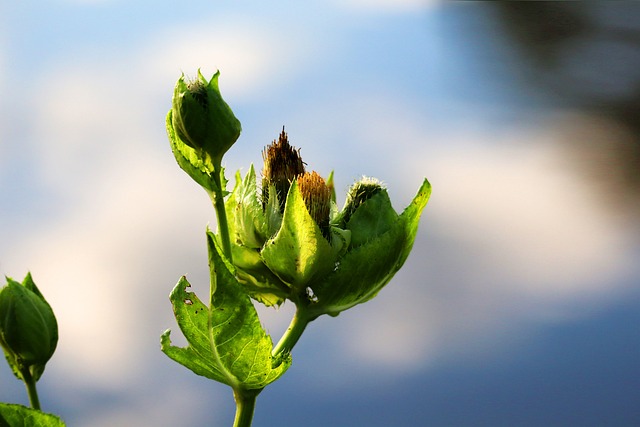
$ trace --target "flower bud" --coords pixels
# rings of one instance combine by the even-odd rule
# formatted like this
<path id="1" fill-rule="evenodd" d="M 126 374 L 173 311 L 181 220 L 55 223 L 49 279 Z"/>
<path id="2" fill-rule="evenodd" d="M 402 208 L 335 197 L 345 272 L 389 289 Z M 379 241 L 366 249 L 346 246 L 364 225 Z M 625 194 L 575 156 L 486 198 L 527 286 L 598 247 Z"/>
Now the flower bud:
<path id="1" fill-rule="evenodd" d="M 263 156 L 264 164 L 262 186 L 262 196 L 263 208 L 266 206 L 270 198 L 275 195 L 270 192 L 274 191 L 278 202 L 280 213 L 284 213 L 284 207 L 289 190 L 292 181 L 305 172 L 304 162 L 302 161 L 299 150 L 294 148 L 289 144 L 287 134 L 283 129 L 277 141 L 275 140 L 263 150 Z"/>
<path id="2" fill-rule="evenodd" d="M 22 284 L 7 277 L 7 285 L 0 290 L 0 343 L 14 372 L 19 375 L 27 368 L 33 377 L 37 380 L 44 370 L 45 365 L 53 354 L 57 345 L 58 335 L 57 323 L 53 311 L 37 288 L 29 273 Z"/>
<path id="3" fill-rule="evenodd" d="M 343 223 L 347 223 L 355 211 L 366 201 L 383 190 L 383 186 L 376 178 L 364 177 L 361 180 L 353 184 L 349 189 L 346 198 L 342 214 L 342 219 Z"/>
<path id="4" fill-rule="evenodd" d="M 171 125 L 175 134 L 183 143 L 199 152 L 204 152 L 218 165 L 221 161 L 222 157 L 238 138 L 241 131 L 240 123 L 222 97 L 219 90 L 218 83 L 219 71 L 215 73 L 209 82 L 198 70 L 198 78 L 192 81 L 186 81 L 184 75 L 180 77 L 175 87 L 172 103 L 171 118 Z"/>
<path id="5" fill-rule="evenodd" d="M 386 190 L 376 181 L 365 178 L 351 188 L 348 203 L 341 215 L 347 214 L 346 231 L 352 232 L 350 247 L 344 255 L 339 258 L 335 269 L 327 275 L 319 280 L 314 281 L 312 288 L 317 299 L 312 309 L 317 315 L 324 314 L 335 316 L 346 309 L 370 300 L 385 286 L 402 266 L 410 253 L 415 239 L 421 214 L 429 199 L 431 192 L 431 184 L 425 179 L 418 192 L 407 208 L 399 215 L 393 210 Z"/>
<path id="6" fill-rule="evenodd" d="M 387 191 L 378 180 L 372 178 L 364 177 L 350 188 L 347 195 L 345 206 L 342 211 L 340 223 L 343 227 L 351 232 L 351 247 L 355 248 L 374 239 L 387 231 L 397 220 L 398 216 L 391 204 Z"/>
<path id="7" fill-rule="evenodd" d="M 326 184 L 323 178 L 314 171 L 302 175 L 297 178 L 297 184 L 308 211 L 311 216 L 319 227 L 324 237 L 328 239 L 330 235 L 329 230 L 329 220 L 331 196 L 331 190 Z"/>

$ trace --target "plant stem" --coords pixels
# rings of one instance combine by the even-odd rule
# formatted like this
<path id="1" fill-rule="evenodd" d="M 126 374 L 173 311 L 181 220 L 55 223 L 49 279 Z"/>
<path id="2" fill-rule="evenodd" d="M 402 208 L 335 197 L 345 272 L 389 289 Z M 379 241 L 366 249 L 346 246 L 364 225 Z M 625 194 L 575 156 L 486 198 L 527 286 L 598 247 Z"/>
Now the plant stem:
<path id="1" fill-rule="evenodd" d="M 251 427 L 257 396 L 261 390 L 249 392 L 242 392 L 244 391 L 234 389 L 234 396 L 236 404 L 236 412 L 233 427 Z"/>
<path id="2" fill-rule="evenodd" d="M 214 168 L 213 177 L 215 184 L 215 188 L 213 193 L 209 193 L 213 202 L 218 224 L 218 232 L 220 236 L 224 254 L 231 263 L 232 261 L 232 256 L 230 238 L 228 225 L 224 200 L 224 196 L 221 177 L 222 171 L 221 165 Z"/>
<path id="3" fill-rule="evenodd" d="M 36 387 L 36 381 L 31 374 L 28 368 L 22 370 L 21 374 L 24 382 L 26 386 L 27 392 L 32 409 L 40 410 L 40 404 L 38 395 Z"/>
<path id="4" fill-rule="evenodd" d="M 297 304 L 296 307 L 296 311 L 289 326 L 275 347 L 272 352 L 272 356 L 276 358 L 286 353 L 290 353 L 293 348 L 300 338 L 309 322 L 313 320 L 316 317 L 311 317 L 304 306 Z"/>

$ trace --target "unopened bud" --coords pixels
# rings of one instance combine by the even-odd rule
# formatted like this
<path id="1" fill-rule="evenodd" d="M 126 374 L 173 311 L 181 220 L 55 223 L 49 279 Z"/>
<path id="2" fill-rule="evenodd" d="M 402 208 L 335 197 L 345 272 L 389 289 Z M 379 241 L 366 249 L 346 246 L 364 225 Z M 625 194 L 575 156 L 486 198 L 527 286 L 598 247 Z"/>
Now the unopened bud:
<path id="1" fill-rule="evenodd" d="M 216 163 L 220 163 L 223 155 L 233 145 L 240 135 L 241 129 L 240 123 L 222 97 L 218 85 L 219 71 L 208 82 L 199 70 L 197 79 L 188 82 L 182 75 L 176 84 L 172 101 L 171 124 L 176 135 L 183 143 L 200 152 L 204 152 Z"/>
<path id="2" fill-rule="evenodd" d="M 342 219 L 343 223 L 347 223 L 355 211 L 366 201 L 383 190 L 383 186 L 376 178 L 364 177 L 361 180 L 353 184 L 349 189 L 346 198 L 342 214 Z"/>
<path id="3" fill-rule="evenodd" d="M 314 171 L 310 173 L 308 172 L 297 178 L 297 184 L 308 211 L 311 216 L 319 227 L 324 237 L 329 239 L 329 221 L 331 194 L 331 190 L 326 184 L 324 179 Z"/>
<path id="4" fill-rule="evenodd" d="M 283 129 L 277 141 L 275 140 L 263 150 L 263 157 L 264 163 L 262 185 L 262 197 L 263 207 L 267 204 L 272 190 L 275 191 L 281 214 L 284 210 L 284 207 L 289 189 L 292 181 L 305 173 L 304 163 L 300 155 L 299 149 L 296 149 L 289 144 L 287 134 Z"/>
<path id="5" fill-rule="evenodd" d="M 57 345 L 58 335 L 57 323 L 53 311 L 35 285 L 29 273 L 22 284 L 7 277 L 7 285 L 0 290 L 0 343 L 14 372 L 19 373 L 28 368 L 37 381 L 43 371 L 45 365 L 53 354 Z"/>
<path id="6" fill-rule="evenodd" d="M 351 232 L 351 246 L 356 247 L 367 242 L 384 233 L 396 222 L 398 215 L 392 207 L 387 191 L 377 179 L 364 177 L 349 189 L 339 224 Z"/>

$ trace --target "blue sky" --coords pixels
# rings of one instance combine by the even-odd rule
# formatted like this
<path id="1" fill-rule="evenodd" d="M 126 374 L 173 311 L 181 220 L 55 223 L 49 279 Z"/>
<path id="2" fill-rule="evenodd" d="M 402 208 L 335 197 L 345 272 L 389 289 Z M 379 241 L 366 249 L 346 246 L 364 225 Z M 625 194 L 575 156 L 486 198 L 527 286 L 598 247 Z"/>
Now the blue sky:
<path id="1" fill-rule="evenodd" d="M 426 176 L 435 188 L 422 220 L 414 251 L 403 269 L 375 300 L 334 317 L 314 321 L 294 351 L 291 371 L 260 394 L 254 425 L 359 426 L 422 425 L 445 426 L 629 426 L 640 422 L 637 398 L 640 381 L 638 230 L 635 217 L 604 202 L 579 167 L 568 140 L 584 139 L 605 147 L 616 125 L 577 110 L 553 104 L 523 80 L 517 50 L 498 31 L 484 8 L 468 4 L 448 5 L 411 0 L 279 2 L 126 2 L 121 0 L 17 2 L 0 6 L 0 271 L 17 279 L 30 270 L 59 317 L 60 345 L 39 385 L 44 410 L 61 414 L 70 426 L 231 425 L 234 407 L 229 388 L 197 377 L 159 352 L 159 336 L 166 328 L 176 329 L 167 294 L 184 273 L 199 293 L 208 287 L 204 229 L 215 221 L 207 196 L 174 164 L 163 126 L 173 87 L 179 75 L 221 71 L 220 90 L 243 124 L 243 135 L 224 160 L 230 172 L 260 163 L 262 148 L 276 137 L 283 124 L 309 166 L 325 176 L 334 169 L 339 193 L 364 174 L 385 181 L 397 210 L 404 208 Z M 0 401 L 27 403 L 23 388 L 4 365 L 0 366 Z M 260 312 L 276 340 L 286 325 L 292 308 L 287 306 Z"/>

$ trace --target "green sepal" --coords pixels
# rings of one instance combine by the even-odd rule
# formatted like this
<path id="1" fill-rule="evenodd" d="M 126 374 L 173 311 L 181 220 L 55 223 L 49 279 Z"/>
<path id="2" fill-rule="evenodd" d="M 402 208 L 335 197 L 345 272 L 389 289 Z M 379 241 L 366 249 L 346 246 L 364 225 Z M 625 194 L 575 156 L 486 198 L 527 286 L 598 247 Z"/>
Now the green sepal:
<path id="1" fill-rule="evenodd" d="M 355 248 L 374 239 L 388 231 L 397 220 L 398 216 L 391 204 L 388 193 L 385 189 L 381 189 L 381 191 L 369 198 L 358 207 L 351 216 L 345 227 L 346 229 L 351 231 L 351 247 Z"/>
<path id="2" fill-rule="evenodd" d="M 261 248 L 269 236 L 267 234 L 267 220 L 263 211 L 262 204 L 258 197 L 256 174 L 252 164 L 249 171 L 241 182 L 234 189 L 234 194 L 236 206 L 233 217 L 234 227 L 237 238 L 242 245 L 247 247 L 256 249 Z"/>
<path id="3" fill-rule="evenodd" d="M 233 262 L 236 268 L 236 277 L 250 296 L 261 303 L 267 306 L 277 306 L 281 305 L 289 294 L 290 290 L 288 286 L 279 279 L 264 263 L 258 250 L 253 249 L 237 245 L 232 245 Z"/>
<path id="4" fill-rule="evenodd" d="M 402 267 L 412 248 L 416 235 L 421 213 L 426 205 L 431 193 L 430 183 L 425 179 L 417 194 L 411 203 L 390 227 L 387 231 L 359 246 L 350 250 L 341 258 L 337 269 L 314 286 L 313 290 L 317 300 L 309 309 L 314 315 L 328 314 L 334 316 L 347 309 L 371 299 L 388 283 L 396 272 Z"/>
<path id="5" fill-rule="evenodd" d="M 37 381 L 44 371 L 46 364 L 55 352 L 58 339 L 58 328 L 56 319 L 52 309 L 35 284 L 29 272 L 21 284 L 7 276 L 7 285 L 0 289 L 0 345 L 3 349 L 7 360 L 13 372 L 18 378 L 23 379 L 25 374 Z"/>
<path id="6" fill-rule="evenodd" d="M 199 375 L 227 384 L 236 390 L 252 390 L 261 389 L 281 376 L 291 364 L 290 358 L 276 359 L 271 357 L 272 341 L 261 325 L 256 311 L 249 298 L 233 275 L 233 268 L 223 256 L 213 233 L 208 231 L 207 236 L 212 287 L 209 309 L 194 293 L 187 290 L 190 286 L 186 278 L 182 277 L 170 296 L 178 325 L 189 343 L 185 348 L 171 346 L 170 331 L 166 331 L 161 338 L 161 348 L 166 355 Z"/>
<path id="7" fill-rule="evenodd" d="M 62 419 L 54 415 L 45 413 L 41 411 L 21 405 L 5 403 L 0 403 L 0 427 L 64 427 L 65 425 Z"/>
<path id="8" fill-rule="evenodd" d="M 293 181 L 288 193 L 281 226 L 277 234 L 265 244 L 261 252 L 262 258 L 267 267 L 285 283 L 292 287 L 296 291 L 302 291 L 309 285 L 313 279 L 320 277 L 333 270 L 336 258 L 336 254 L 332 247 L 322 234 L 321 230 L 308 212 L 296 181 Z"/>
<path id="9" fill-rule="evenodd" d="M 331 193 L 331 201 L 334 205 L 336 202 L 336 195 L 334 177 L 334 171 L 332 170 L 326 180 L 326 184 L 329 189 L 330 189 Z"/>

